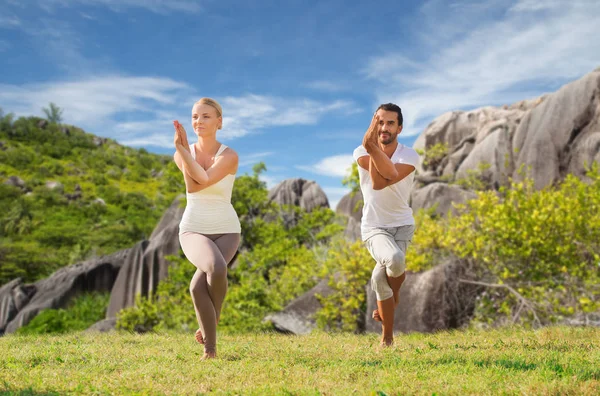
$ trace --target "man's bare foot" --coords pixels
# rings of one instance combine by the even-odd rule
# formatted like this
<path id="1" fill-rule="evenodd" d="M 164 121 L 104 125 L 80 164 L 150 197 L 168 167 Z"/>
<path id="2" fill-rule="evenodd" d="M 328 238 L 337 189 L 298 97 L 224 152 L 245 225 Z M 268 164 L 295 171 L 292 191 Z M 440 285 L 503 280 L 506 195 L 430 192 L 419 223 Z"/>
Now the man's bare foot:
<path id="1" fill-rule="evenodd" d="M 393 346 L 394 341 L 393 338 L 387 339 L 386 338 L 382 338 L 380 345 L 382 347 L 389 347 Z"/>
<path id="2" fill-rule="evenodd" d="M 213 359 L 217 357 L 216 354 L 216 352 L 208 352 L 206 350 L 201 360 Z"/>
<path id="3" fill-rule="evenodd" d="M 381 322 L 382 320 L 379 314 L 379 313 L 378 309 L 375 309 L 372 314 L 372 318 L 376 321 Z"/>
<path id="4" fill-rule="evenodd" d="M 195 334 L 195 338 L 198 343 L 200 344 L 204 344 L 203 336 L 201 330 L 202 329 L 198 329 Z"/>

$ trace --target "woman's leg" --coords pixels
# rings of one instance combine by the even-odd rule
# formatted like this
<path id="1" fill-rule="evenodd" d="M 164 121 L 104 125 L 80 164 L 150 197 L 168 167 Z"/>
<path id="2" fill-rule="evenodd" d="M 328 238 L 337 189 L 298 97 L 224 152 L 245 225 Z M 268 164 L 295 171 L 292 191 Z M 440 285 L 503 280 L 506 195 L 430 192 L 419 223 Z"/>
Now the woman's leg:
<path id="1" fill-rule="evenodd" d="M 190 290 L 196 313 L 203 335 L 205 354 L 214 356 L 216 352 L 216 335 L 217 313 L 216 306 L 220 310 L 227 288 L 227 273 L 226 262 L 216 244 L 207 236 L 196 233 L 185 233 L 180 236 L 181 247 L 188 260 L 198 268 L 191 281 Z"/>
<path id="2" fill-rule="evenodd" d="M 213 241 L 219 250 L 223 258 L 226 265 L 232 260 L 239 246 L 240 238 L 240 234 L 229 233 L 227 234 L 223 234 L 213 239 Z M 225 284 L 214 288 L 209 283 L 209 292 L 213 298 L 213 300 L 216 316 L 216 322 L 219 322 L 222 306 L 227 290 L 227 279 L 225 276 Z M 213 237 L 210 234 L 209 237 Z"/>

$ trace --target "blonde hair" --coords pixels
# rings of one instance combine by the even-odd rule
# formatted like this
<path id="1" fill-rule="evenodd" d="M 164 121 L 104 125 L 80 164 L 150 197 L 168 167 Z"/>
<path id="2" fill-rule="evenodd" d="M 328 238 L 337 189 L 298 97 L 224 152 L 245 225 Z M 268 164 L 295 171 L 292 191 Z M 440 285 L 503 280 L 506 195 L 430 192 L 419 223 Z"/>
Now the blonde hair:
<path id="1" fill-rule="evenodd" d="M 210 98 L 205 97 L 198 100 L 195 104 L 194 102 L 194 106 L 200 104 L 205 104 L 210 106 L 216 109 L 218 117 L 222 117 L 222 108 L 220 104 L 215 100 Z"/>

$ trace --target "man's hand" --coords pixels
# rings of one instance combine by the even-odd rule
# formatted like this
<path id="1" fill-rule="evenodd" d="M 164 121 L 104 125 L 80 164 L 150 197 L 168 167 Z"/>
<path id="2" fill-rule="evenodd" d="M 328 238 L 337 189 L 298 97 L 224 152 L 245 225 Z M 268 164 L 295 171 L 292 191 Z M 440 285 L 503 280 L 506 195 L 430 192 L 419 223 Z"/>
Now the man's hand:
<path id="1" fill-rule="evenodd" d="M 379 115 L 375 114 L 370 125 L 363 138 L 363 146 L 368 151 L 374 145 L 376 146 L 378 141 L 379 125 L 380 120 L 379 119 Z"/>

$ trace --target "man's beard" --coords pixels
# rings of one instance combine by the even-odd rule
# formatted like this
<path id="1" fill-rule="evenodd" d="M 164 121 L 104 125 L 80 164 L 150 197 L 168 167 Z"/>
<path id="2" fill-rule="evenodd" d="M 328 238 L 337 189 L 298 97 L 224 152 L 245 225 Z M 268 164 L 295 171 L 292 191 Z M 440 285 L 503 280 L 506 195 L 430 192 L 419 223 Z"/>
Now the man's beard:
<path id="1" fill-rule="evenodd" d="M 394 141 L 397 137 L 397 134 L 391 134 L 390 132 L 390 137 L 384 140 L 384 138 L 380 136 L 380 142 L 385 145 L 388 145 L 394 142 Z"/>

